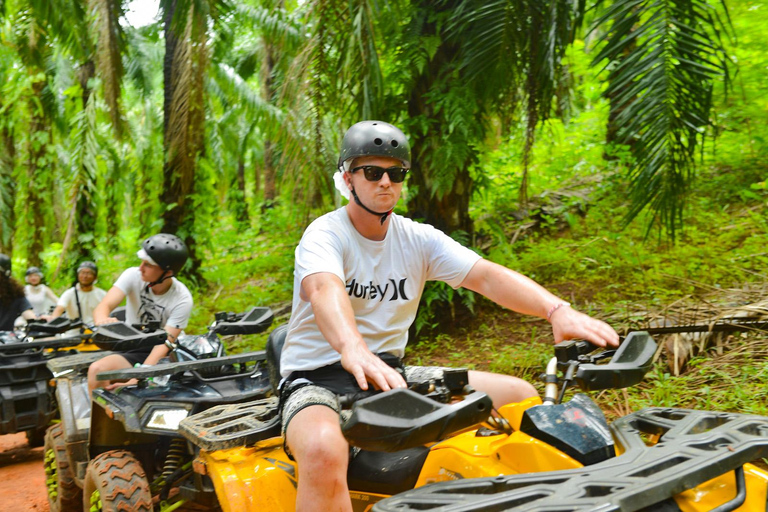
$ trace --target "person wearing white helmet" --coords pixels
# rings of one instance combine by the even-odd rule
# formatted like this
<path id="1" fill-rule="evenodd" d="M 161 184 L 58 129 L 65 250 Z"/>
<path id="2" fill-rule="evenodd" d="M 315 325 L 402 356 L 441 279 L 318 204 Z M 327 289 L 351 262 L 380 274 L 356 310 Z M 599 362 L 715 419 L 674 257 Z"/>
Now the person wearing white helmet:
<path id="1" fill-rule="evenodd" d="M 32 307 L 25 295 L 24 289 L 12 276 L 12 263 L 10 258 L 4 254 L 0 254 L 0 331 L 12 331 L 17 318 L 21 317 L 25 320 L 31 320 L 36 318 Z"/>
<path id="2" fill-rule="evenodd" d="M 34 311 L 37 316 L 43 315 L 49 313 L 51 308 L 55 306 L 59 299 L 53 291 L 43 283 L 43 274 L 40 268 L 33 266 L 28 268 L 25 274 L 25 278 L 26 284 L 24 288 L 26 296 L 32 306 Z"/>
<path id="3" fill-rule="evenodd" d="M 280 360 L 282 424 L 287 450 L 299 464 L 296 511 L 352 511 L 346 480 L 349 448 L 340 428 L 338 395 L 355 393 L 372 387 L 383 390 L 407 386 L 401 374 L 403 353 L 426 281 L 441 280 L 455 288 L 463 287 L 479 293 L 510 310 L 546 318 L 552 325 L 554 341 L 581 337 L 601 346 L 617 346 L 620 338 L 609 325 L 571 309 L 569 304 L 524 276 L 486 260 L 429 225 L 420 224 L 393 213 L 411 164 L 409 143 L 402 131 L 387 122 L 365 121 L 352 126 L 344 136 L 335 180 L 341 192 L 353 197 L 346 206 L 316 219 L 305 231 L 295 253 L 294 292 L 292 313 Z M 509 376 L 471 370 L 468 381 L 473 388 L 486 392 L 497 406 L 538 395 L 534 387 L 523 380 Z"/>
<path id="4" fill-rule="evenodd" d="M 98 277 L 98 267 L 93 261 L 84 261 L 77 266 L 76 273 L 76 282 L 72 287 L 64 291 L 51 315 L 44 315 L 40 317 L 49 321 L 60 316 L 66 312 L 68 318 L 72 320 L 79 320 L 84 324 L 89 326 L 93 325 L 93 311 L 105 297 L 108 292 L 94 285 Z"/>
<path id="5" fill-rule="evenodd" d="M 187 287 L 176 278 L 188 258 L 188 250 L 183 241 L 175 235 L 161 233 L 146 239 L 137 253 L 142 262 L 140 266 L 126 269 L 93 312 L 94 324 L 101 325 L 118 321 L 108 315 L 126 299 L 126 324 L 144 324 L 155 321 L 166 331 L 169 340 L 175 341 L 187 325 L 193 305 L 193 298 Z M 114 384 L 96 379 L 97 373 L 133 367 L 137 364 L 155 365 L 162 357 L 167 356 L 169 349 L 163 344 L 148 350 L 136 350 L 108 356 L 91 364 L 88 374 L 89 390 L 104 386 L 108 389 L 132 383 Z"/>

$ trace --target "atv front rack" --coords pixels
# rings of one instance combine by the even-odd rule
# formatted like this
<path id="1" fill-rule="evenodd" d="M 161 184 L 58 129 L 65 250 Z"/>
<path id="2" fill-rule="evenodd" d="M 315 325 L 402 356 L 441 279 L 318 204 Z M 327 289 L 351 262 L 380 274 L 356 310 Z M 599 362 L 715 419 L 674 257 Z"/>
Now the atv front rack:
<path id="1" fill-rule="evenodd" d="M 109 380 L 126 381 L 134 378 L 140 381 L 163 376 L 174 375 L 186 372 L 196 372 L 200 370 L 232 365 L 240 365 L 242 372 L 248 363 L 262 362 L 266 360 L 266 351 L 258 351 L 244 354 L 195 361 L 181 362 L 161 363 L 151 366 L 109 371 L 100 373 L 96 376 L 100 380 Z M 216 381 L 218 377 L 206 378 L 196 374 L 201 381 Z M 229 379 L 233 376 L 229 374 L 223 378 Z"/>
<path id="2" fill-rule="evenodd" d="M 179 432 L 189 441 L 200 448 L 209 452 L 253 444 L 262 440 L 280 436 L 281 427 L 277 396 L 245 403 L 217 406 L 182 420 L 179 426 Z"/>
<path id="3" fill-rule="evenodd" d="M 69 377 L 79 375 L 83 375 L 91 363 L 114 353 L 109 351 L 91 351 L 74 354 L 63 357 L 53 358 L 48 360 L 46 365 L 55 378 L 62 377 Z"/>
<path id="4" fill-rule="evenodd" d="M 513 475 L 442 482 L 408 491 L 376 503 L 373 512 L 424 512 L 535 511 L 581 512 L 588 511 L 612 512 L 617 511 L 658 510 L 654 505 L 721 475 L 735 470 L 737 483 L 734 500 L 715 509 L 719 511 L 735 510 L 746 497 L 742 465 L 768 455 L 768 418 L 760 416 L 666 408 L 648 408 L 615 421 L 611 428 L 621 455 L 597 464 L 579 469 L 520 475 Z M 661 435 L 656 445 L 647 446 L 642 436 Z"/>

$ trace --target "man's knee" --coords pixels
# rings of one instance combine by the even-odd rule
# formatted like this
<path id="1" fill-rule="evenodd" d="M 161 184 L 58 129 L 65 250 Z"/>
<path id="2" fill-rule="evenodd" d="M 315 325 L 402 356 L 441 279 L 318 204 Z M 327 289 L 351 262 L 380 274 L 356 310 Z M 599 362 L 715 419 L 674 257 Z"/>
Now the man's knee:
<path id="1" fill-rule="evenodd" d="M 320 471 L 327 471 L 333 468 L 345 468 L 347 464 L 349 447 L 341 431 L 336 411 L 324 406 L 312 406 L 298 412 L 289 424 L 286 433 L 288 446 L 302 469 L 312 471 L 316 469 Z"/>
<path id="2" fill-rule="evenodd" d="M 492 399 L 495 407 L 499 407 L 508 403 L 519 402 L 528 398 L 538 396 L 538 393 L 534 386 L 525 380 L 511 376 L 486 372 L 471 371 L 469 375 L 470 383 L 472 387 L 489 395 Z"/>
<path id="3" fill-rule="evenodd" d="M 96 379 L 97 375 L 102 372 L 130 367 L 129 363 L 123 357 L 116 355 L 110 355 L 91 363 L 88 369 L 88 374 L 89 378 Z"/>

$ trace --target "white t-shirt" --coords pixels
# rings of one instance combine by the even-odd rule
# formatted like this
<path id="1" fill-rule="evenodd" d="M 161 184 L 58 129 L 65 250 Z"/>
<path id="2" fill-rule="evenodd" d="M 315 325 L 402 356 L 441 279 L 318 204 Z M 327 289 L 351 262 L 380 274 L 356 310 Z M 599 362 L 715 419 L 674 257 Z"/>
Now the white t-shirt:
<path id="1" fill-rule="evenodd" d="M 408 338 L 408 330 L 416 315 L 419 302 L 426 281 L 441 280 L 455 288 L 459 287 L 480 256 L 433 227 L 393 214 L 385 239 L 381 241 L 370 240 L 359 234 L 350 221 L 345 206 L 316 219 L 306 230 L 295 252 L 293 307 L 287 335 L 281 358 L 281 375 L 288 376 L 291 372 L 311 370 L 339 361 L 341 356 L 325 339 L 316 324 L 311 304 L 300 297 L 301 285 L 304 278 L 315 273 L 328 272 L 338 276 L 345 285 L 354 311 L 357 328 L 373 353 L 389 352 L 402 357 Z"/>
<path id="2" fill-rule="evenodd" d="M 77 290 L 77 298 L 75 295 L 75 286 L 66 290 L 59 299 L 57 306 L 63 307 L 69 319 L 73 319 L 81 318 L 82 322 L 88 325 L 93 325 L 93 311 L 103 299 L 106 295 L 106 291 L 100 288 L 94 286 L 91 290 L 86 292 L 81 290 L 80 283 L 76 284 Z M 78 309 L 78 301 L 79 299 L 80 309 Z"/>
<path id="3" fill-rule="evenodd" d="M 186 286 L 175 278 L 172 278 L 172 285 L 163 295 L 157 295 L 147 287 L 147 283 L 142 281 L 138 266 L 125 270 L 113 285 L 124 292 L 126 296 L 126 322 L 130 324 L 144 324 L 150 321 L 159 321 L 161 328 L 168 326 L 183 329 L 187 326 L 193 305 L 193 298 Z"/>
<path id="4" fill-rule="evenodd" d="M 24 288 L 26 296 L 36 315 L 48 314 L 51 307 L 57 304 L 58 298 L 49 287 L 43 284 L 34 285 L 26 284 Z"/>

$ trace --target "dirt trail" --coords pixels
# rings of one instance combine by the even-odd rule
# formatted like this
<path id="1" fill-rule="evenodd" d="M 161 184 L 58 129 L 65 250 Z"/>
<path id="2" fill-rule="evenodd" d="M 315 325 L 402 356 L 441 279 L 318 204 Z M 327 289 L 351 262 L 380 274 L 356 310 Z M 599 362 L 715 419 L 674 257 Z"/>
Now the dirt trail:
<path id="1" fill-rule="evenodd" d="M 45 511 L 49 510 L 46 493 L 45 476 L 43 465 L 43 447 L 30 449 L 24 433 L 9 435 L 0 435 L 0 512 L 8 512 Z"/>

